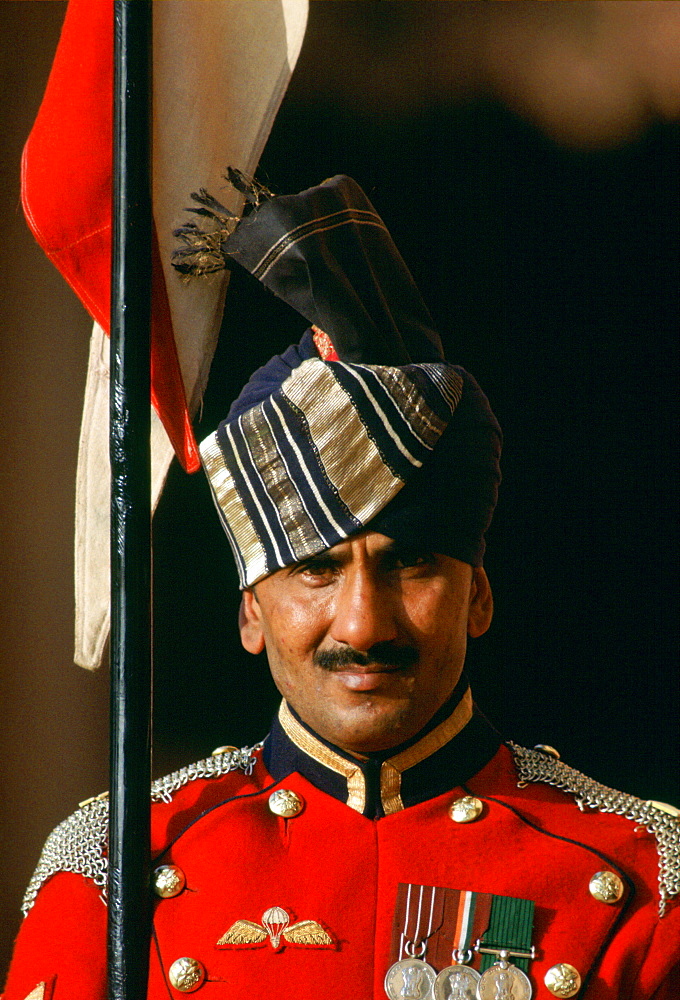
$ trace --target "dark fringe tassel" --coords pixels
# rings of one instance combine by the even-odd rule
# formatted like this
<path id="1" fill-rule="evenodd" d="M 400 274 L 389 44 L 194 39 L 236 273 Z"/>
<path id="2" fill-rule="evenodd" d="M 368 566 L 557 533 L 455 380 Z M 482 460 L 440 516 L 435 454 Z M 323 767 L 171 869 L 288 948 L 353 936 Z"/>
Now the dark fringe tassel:
<path id="1" fill-rule="evenodd" d="M 254 208 L 258 208 L 262 202 L 270 199 L 275 196 L 265 185 L 253 178 L 249 178 L 236 168 L 228 167 L 226 177 L 233 187 L 245 196 L 247 203 Z"/>
<path id="2" fill-rule="evenodd" d="M 227 241 L 239 222 L 239 218 L 201 187 L 198 193 L 193 191 L 190 198 L 201 207 L 185 209 L 186 211 L 210 220 L 216 225 L 212 228 L 204 228 L 194 222 L 188 222 L 172 232 L 182 245 L 172 252 L 171 265 L 185 277 L 204 276 L 228 268 L 229 259 L 225 249 Z M 224 178 L 246 198 L 245 216 L 274 195 L 265 186 L 253 178 L 249 178 L 236 168 L 228 167 Z"/>

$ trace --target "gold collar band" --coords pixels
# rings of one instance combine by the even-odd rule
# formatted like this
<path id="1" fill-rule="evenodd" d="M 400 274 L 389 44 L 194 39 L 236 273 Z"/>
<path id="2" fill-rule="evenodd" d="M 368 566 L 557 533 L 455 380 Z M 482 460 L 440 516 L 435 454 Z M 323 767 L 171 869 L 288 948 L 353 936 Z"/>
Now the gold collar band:
<path id="1" fill-rule="evenodd" d="M 401 774 L 429 757 L 450 741 L 465 727 L 472 717 L 472 697 L 469 687 L 450 716 L 410 747 L 382 763 L 380 775 L 380 794 L 384 814 L 389 815 L 404 809 L 401 795 Z M 280 724 L 288 736 L 299 749 L 324 766 L 344 777 L 347 782 L 347 806 L 362 814 L 366 804 L 366 781 L 358 759 L 355 763 L 326 746 L 298 721 L 283 700 L 278 715 Z"/>

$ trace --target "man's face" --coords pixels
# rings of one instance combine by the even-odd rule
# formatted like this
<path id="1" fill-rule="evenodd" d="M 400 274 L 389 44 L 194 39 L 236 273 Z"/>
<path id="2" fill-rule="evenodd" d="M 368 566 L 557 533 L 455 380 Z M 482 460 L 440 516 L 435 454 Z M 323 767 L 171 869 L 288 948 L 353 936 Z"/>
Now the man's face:
<path id="1" fill-rule="evenodd" d="M 274 573 L 244 593 L 241 615 L 241 634 L 244 647 L 254 654 L 266 648 L 272 674 L 279 691 L 304 722 L 323 738 L 350 752 L 361 753 L 387 749 L 415 736 L 447 699 L 460 676 L 465 656 L 467 635 L 479 635 L 487 629 L 492 613 L 491 597 L 484 571 L 446 556 L 409 549 L 380 534 L 367 530 L 314 557 Z"/>

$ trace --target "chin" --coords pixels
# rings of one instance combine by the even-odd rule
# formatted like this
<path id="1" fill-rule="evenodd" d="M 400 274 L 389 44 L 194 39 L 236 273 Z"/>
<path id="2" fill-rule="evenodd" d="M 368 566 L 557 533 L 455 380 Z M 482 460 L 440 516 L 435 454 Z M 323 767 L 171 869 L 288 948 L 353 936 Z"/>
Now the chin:
<path id="1" fill-rule="evenodd" d="M 336 718 L 333 725 L 325 727 L 334 731 L 324 737 L 341 748 L 357 753 L 375 752 L 396 746 L 415 735 L 426 723 L 434 711 L 421 717 L 419 712 L 416 716 L 411 705 L 390 706 L 369 704 L 345 714 L 345 718 L 341 720 Z"/>

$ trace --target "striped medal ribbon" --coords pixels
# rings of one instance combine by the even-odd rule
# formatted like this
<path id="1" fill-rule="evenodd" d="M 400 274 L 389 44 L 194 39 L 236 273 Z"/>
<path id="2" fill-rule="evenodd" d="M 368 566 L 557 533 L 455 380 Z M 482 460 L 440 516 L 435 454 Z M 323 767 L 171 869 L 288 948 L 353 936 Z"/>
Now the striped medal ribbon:
<path id="1" fill-rule="evenodd" d="M 535 953 L 531 943 L 534 913 L 533 901 L 451 888 L 400 884 L 397 891 L 393 925 L 391 955 L 392 961 L 385 978 L 385 991 L 390 1000 L 531 1000 L 532 988 L 526 973 L 528 963 Z"/>
<path id="2" fill-rule="evenodd" d="M 476 1000 L 531 1000 L 532 988 L 525 971 L 529 960 L 535 957 L 535 950 L 531 943 L 534 913 L 534 902 L 511 897 L 493 896 L 488 928 L 481 938 L 476 940 L 474 949 L 482 955 L 482 974 L 477 985 Z"/>
<path id="3" fill-rule="evenodd" d="M 463 890 L 450 893 L 458 898 L 455 903 L 455 927 L 452 940 L 451 963 L 438 973 L 433 989 L 434 1000 L 475 1000 L 480 973 L 469 965 L 475 956 L 473 945 L 488 928 L 493 896 L 488 893 L 478 893 Z"/>
<path id="4" fill-rule="evenodd" d="M 425 961 L 429 939 L 440 924 L 443 905 L 443 891 L 437 887 L 409 885 L 406 888 L 405 909 L 402 929 L 400 934 L 398 958 L 387 971 L 384 985 L 385 991 L 390 1000 L 431 1000 L 436 971 Z"/>

